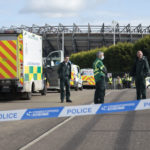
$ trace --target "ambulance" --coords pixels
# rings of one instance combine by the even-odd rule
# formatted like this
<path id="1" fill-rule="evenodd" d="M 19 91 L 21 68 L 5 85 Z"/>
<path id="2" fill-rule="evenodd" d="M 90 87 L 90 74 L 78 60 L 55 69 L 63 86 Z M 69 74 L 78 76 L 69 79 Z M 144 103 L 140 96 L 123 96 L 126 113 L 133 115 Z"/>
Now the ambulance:
<path id="1" fill-rule="evenodd" d="M 81 75 L 83 83 L 83 87 L 95 87 L 95 81 L 94 76 L 93 69 L 89 68 L 85 68 L 87 69 L 81 69 Z"/>
<path id="2" fill-rule="evenodd" d="M 39 92 L 43 95 L 47 94 L 46 93 L 46 86 L 43 75 L 42 58 L 42 37 L 24 30 L 23 29 L 22 33 L 1 33 L 0 36 L 0 93 L 7 92 L 14 94 L 20 94 L 24 98 L 28 100 L 31 99 L 32 93 L 33 92 Z"/>

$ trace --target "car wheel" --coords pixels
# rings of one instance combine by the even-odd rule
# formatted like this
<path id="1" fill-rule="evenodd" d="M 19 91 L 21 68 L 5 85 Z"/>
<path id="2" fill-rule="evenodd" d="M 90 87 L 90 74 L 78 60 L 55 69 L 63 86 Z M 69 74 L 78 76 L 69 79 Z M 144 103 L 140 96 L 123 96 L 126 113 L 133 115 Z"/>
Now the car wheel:
<path id="1" fill-rule="evenodd" d="M 150 85 L 148 85 L 147 88 L 150 89 Z"/>
<path id="2" fill-rule="evenodd" d="M 25 100 L 31 100 L 32 94 L 32 92 L 27 92 L 23 93 L 25 94 Z"/>
<path id="3" fill-rule="evenodd" d="M 79 89 L 82 91 L 83 89 L 83 84 Z"/>
<path id="4" fill-rule="evenodd" d="M 75 91 L 78 91 L 79 87 L 78 88 L 78 83 L 76 87 L 75 86 Z"/>

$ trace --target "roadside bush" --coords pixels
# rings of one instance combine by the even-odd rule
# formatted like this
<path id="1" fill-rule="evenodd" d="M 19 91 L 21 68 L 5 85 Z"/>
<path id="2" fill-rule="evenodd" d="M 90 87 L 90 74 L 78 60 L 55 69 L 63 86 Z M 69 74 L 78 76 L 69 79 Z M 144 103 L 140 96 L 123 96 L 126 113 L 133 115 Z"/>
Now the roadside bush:
<path id="1" fill-rule="evenodd" d="M 84 51 L 77 53 L 71 55 L 70 60 L 75 64 L 79 65 L 81 69 L 82 68 L 92 68 L 92 65 L 94 61 L 96 58 L 96 54 L 98 51 L 102 51 L 104 52 L 108 49 L 105 47 L 101 47 L 103 48 L 97 48 L 93 50 L 85 51 Z"/>
<path id="2" fill-rule="evenodd" d="M 106 66 L 109 72 L 126 72 L 130 71 L 132 63 L 133 49 L 133 44 L 131 43 L 118 43 L 117 45 L 108 47 L 107 51 L 105 53 L 105 58 L 104 63 Z"/>
<path id="3" fill-rule="evenodd" d="M 99 51 L 103 51 L 105 54 L 104 64 L 105 64 L 108 70 L 108 72 L 128 72 L 130 71 L 134 61 L 135 61 L 137 51 L 140 50 L 142 50 L 144 55 L 147 56 L 147 57 L 150 63 L 150 36 L 147 36 L 141 39 L 140 39 L 134 43 L 126 43 L 128 42 L 122 43 L 117 43 L 115 46 L 113 45 L 109 47 L 107 47 L 97 48 L 92 50 L 79 52 L 71 55 L 70 60 L 75 64 L 79 65 L 81 69 L 82 68 L 92 68 L 92 65 L 94 61 L 96 58 L 96 53 Z"/>
<path id="4" fill-rule="evenodd" d="M 145 37 L 141 39 L 140 39 L 136 42 L 135 43 L 133 48 L 133 52 L 136 57 L 136 54 L 138 50 L 142 50 L 144 55 L 147 56 L 149 62 L 150 64 L 150 35 L 149 35 Z"/>

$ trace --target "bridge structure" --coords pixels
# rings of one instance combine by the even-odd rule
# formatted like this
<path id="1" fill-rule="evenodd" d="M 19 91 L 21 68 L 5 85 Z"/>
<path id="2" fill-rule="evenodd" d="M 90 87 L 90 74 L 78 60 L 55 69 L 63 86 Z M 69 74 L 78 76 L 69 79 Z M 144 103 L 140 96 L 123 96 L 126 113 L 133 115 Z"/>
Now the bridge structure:
<path id="1" fill-rule="evenodd" d="M 150 35 L 150 26 L 143 26 L 140 24 L 137 26 L 132 26 L 129 24 L 125 26 L 124 26 L 119 25 L 119 23 L 112 25 L 105 25 L 104 23 L 101 25 L 76 25 L 75 23 L 72 25 L 64 25 L 60 23 L 60 24 L 56 26 L 52 26 L 48 24 L 46 24 L 43 26 L 39 26 L 34 24 L 30 27 L 28 26 L 22 25 L 19 27 L 15 26 L 5 27 L 1 27 L 0 29 L 0 33 L 8 33 L 15 32 L 20 33 L 23 29 L 27 31 L 35 33 L 43 36 L 43 52 L 44 56 L 48 55 L 49 52 L 56 50 L 64 49 L 65 55 L 70 55 L 70 54 L 78 52 L 92 49 L 97 48 L 104 46 L 111 46 L 109 45 L 115 44 L 119 42 L 134 42 L 143 37 L 147 35 Z"/>

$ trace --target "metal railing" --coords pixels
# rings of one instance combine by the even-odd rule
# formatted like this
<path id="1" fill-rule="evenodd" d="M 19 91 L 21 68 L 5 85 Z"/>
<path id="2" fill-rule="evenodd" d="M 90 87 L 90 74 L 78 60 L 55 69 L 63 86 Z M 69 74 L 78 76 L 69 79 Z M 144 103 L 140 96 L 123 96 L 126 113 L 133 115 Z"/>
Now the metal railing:
<path id="1" fill-rule="evenodd" d="M 132 26 L 129 24 L 125 26 L 121 26 L 118 24 L 114 25 L 116 26 L 109 25 L 105 25 L 104 23 L 101 25 L 89 25 L 91 24 L 85 25 L 76 25 L 75 23 L 72 25 L 63 25 L 60 23 L 59 25 L 55 25 L 53 26 L 48 24 L 42 25 L 44 26 L 40 26 L 33 24 L 33 25 L 29 27 L 29 26 L 22 25 L 18 27 L 19 26 L 1 27 L 0 29 L 0 33 L 3 33 L 7 31 L 12 31 L 12 30 L 17 32 L 21 32 L 23 29 L 34 33 L 41 34 L 46 34 L 63 33 L 61 32 L 68 33 L 103 33 L 108 34 L 116 32 L 114 33 L 117 34 L 150 34 L 150 26 L 143 26 L 140 24 L 137 26 Z"/>

